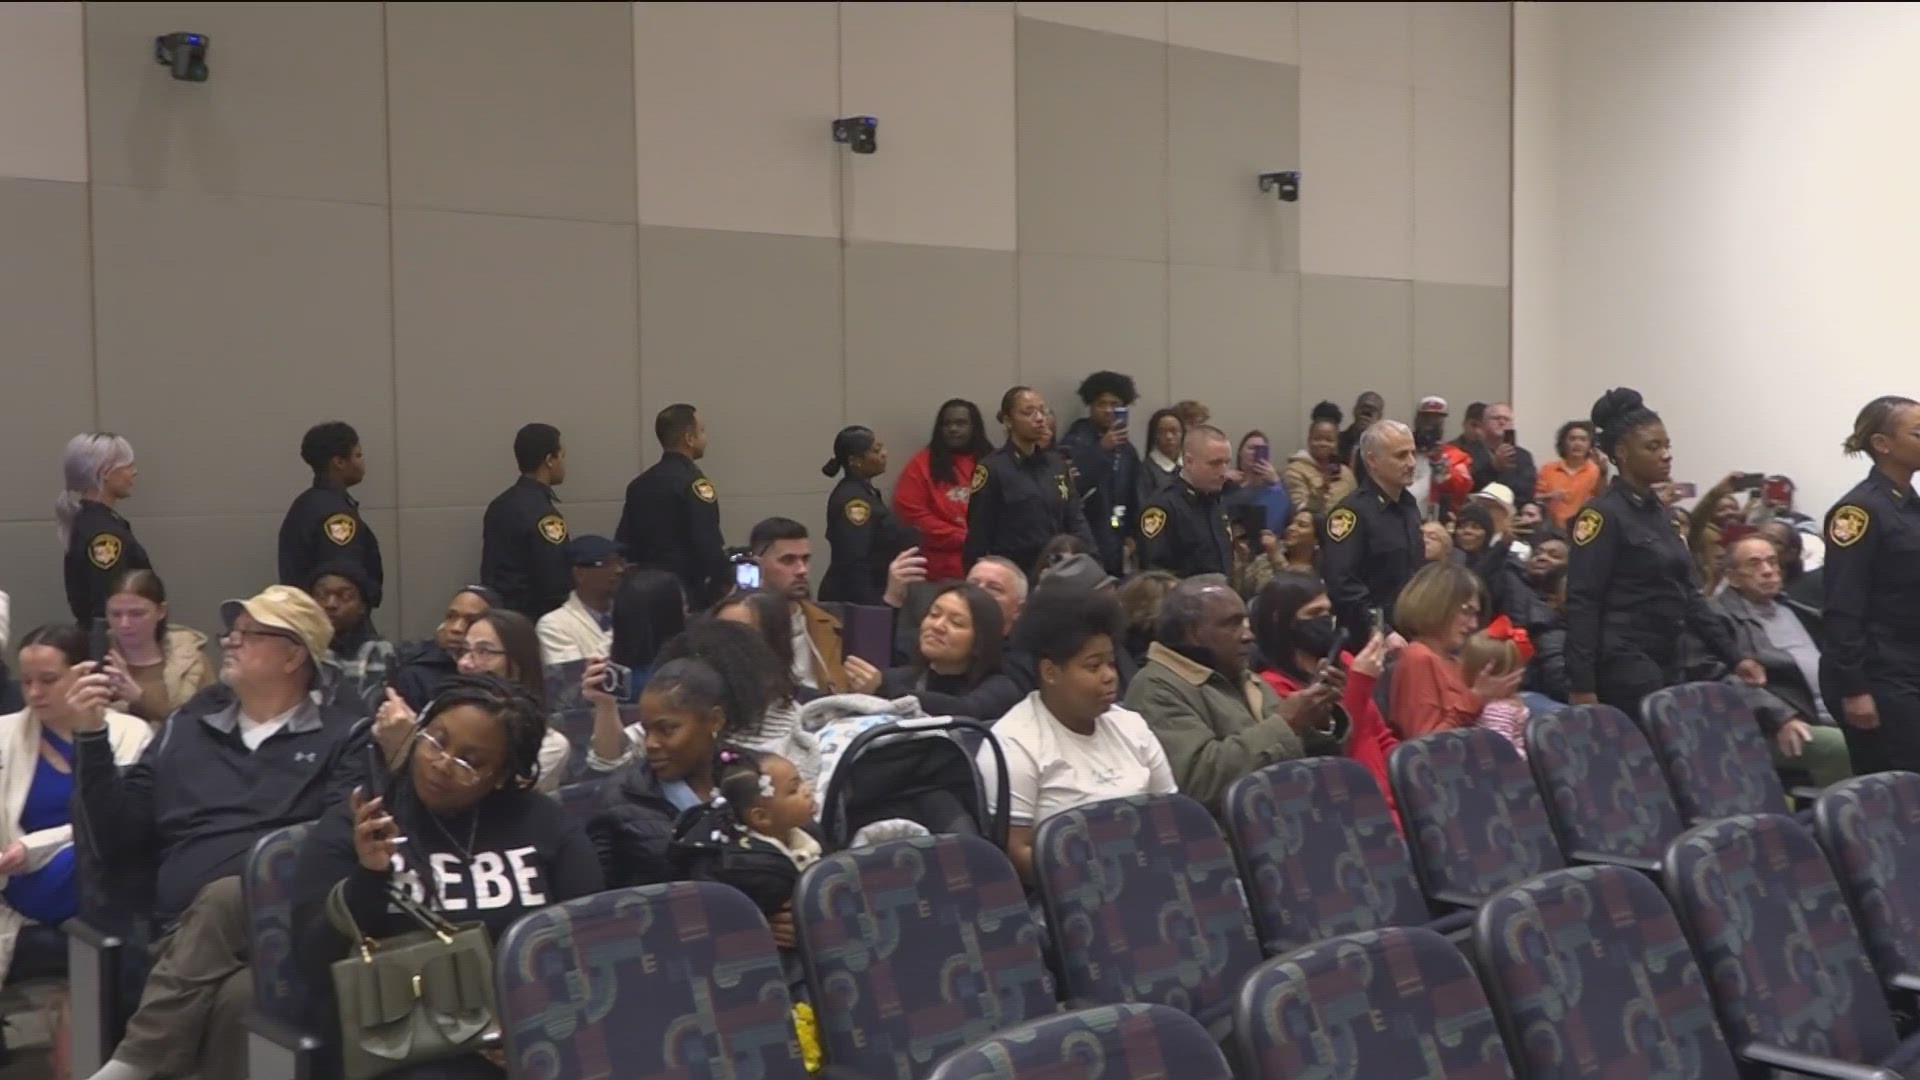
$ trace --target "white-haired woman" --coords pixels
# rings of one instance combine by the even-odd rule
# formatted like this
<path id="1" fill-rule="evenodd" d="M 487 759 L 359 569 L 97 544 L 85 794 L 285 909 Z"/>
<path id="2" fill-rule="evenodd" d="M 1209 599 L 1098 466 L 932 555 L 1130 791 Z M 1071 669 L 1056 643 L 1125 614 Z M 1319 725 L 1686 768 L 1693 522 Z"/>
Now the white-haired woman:
<path id="1" fill-rule="evenodd" d="M 103 618 L 114 581 L 129 570 L 152 569 L 151 561 L 127 522 L 116 510 L 117 504 L 132 494 L 138 473 L 132 447 L 126 439 L 113 433 L 82 433 L 68 442 L 63 458 L 65 489 L 54 504 L 61 537 L 66 548 L 64 570 L 67 599 L 76 622 L 84 628 Z"/>

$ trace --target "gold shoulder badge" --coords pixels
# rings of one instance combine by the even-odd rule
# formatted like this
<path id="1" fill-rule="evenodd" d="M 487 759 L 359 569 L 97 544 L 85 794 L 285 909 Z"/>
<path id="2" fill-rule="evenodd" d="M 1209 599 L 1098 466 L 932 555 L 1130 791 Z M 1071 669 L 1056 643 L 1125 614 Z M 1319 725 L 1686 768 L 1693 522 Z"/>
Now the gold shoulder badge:
<path id="1" fill-rule="evenodd" d="M 717 494 L 712 482 L 704 477 L 694 482 L 691 489 L 694 495 L 701 500 L 710 504 L 716 502 Z"/>
<path id="2" fill-rule="evenodd" d="M 542 537 L 550 543 L 557 545 L 566 541 L 568 537 L 567 525 L 562 517 L 556 514 L 551 514 L 541 518 L 537 524 L 537 530 Z"/>
<path id="3" fill-rule="evenodd" d="M 1357 525 L 1357 516 L 1353 510 L 1343 507 L 1334 511 L 1329 517 L 1327 527 L 1329 539 L 1335 542 L 1342 542 L 1352 535 Z"/>
<path id="4" fill-rule="evenodd" d="M 1141 518 L 1141 533 L 1148 539 L 1156 539 L 1164 529 L 1168 520 L 1166 511 L 1158 507 L 1151 507 L 1144 511 Z"/>
<path id="5" fill-rule="evenodd" d="M 101 533 L 93 537 L 88 544 L 89 559 L 96 568 L 102 570 L 112 569 L 119 562 L 123 548 L 122 540 L 112 533 Z"/>
<path id="6" fill-rule="evenodd" d="M 848 522 L 857 527 L 866 525 L 871 517 L 871 506 L 863 499 L 854 499 L 845 504 L 844 513 Z"/>
<path id="7" fill-rule="evenodd" d="M 341 513 L 329 517 L 323 524 L 324 535 L 335 545 L 344 547 L 352 542 L 357 534 L 358 524 L 352 515 Z"/>
<path id="8" fill-rule="evenodd" d="M 1576 545 L 1584 546 L 1590 543 L 1601 534 L 1604 524 L 1603 515 L 1597 510 L 1589 508 L 1582 511 L 1575 520 L 1572 531 L 1572 537 Z"/>
<path id="9" fill-rule="evenodd" d="M 1870 524 L 1869 514 L 1863 508 L 1852 505 L 1844 505 L 1835 510 L 1828 528 L 1828 540 L 1840 547 L 1849 547 L 1864 537 Z"/>
<path id="10" fill-rule="evenodd" d="M 1057 488 L 1061 498 L 1064 500 L 1071 498 L 1071 492 L 1070 479 L 1068 474 L 1063 472 L 1057 476 L 1056 481 Z"/>
<path id="11" fill-rule="evenodd" d="M 989 474 L 987 467 L 983 464 L 978 464 L 974 471 L 971 482 L 971 491 L 976 493 L 983 489 L 987 482 Z"/>

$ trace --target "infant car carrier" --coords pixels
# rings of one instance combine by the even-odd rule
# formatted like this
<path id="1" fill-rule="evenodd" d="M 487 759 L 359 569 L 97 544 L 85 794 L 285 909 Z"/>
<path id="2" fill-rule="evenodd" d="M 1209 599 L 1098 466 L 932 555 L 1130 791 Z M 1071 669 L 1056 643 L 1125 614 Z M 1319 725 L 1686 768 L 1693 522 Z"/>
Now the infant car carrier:
<path id="1" fill-rule="evenodd" d="M 822 838 L 829 852 L 844 849 L 853 836 L 868 825 L 893 818 L 917 822 L 933 833 L 979 834 L 1004 850 L 1009 824 L 1007 763 L 1002 749 L 986 724 L 974 719 L 951 717 L 915 717 L 898 719 L 862 730 L 840 755 L 825 785 L 821 814 Z M 992 746 L 998 799 L 990 799 L 975 764 L 980 746 Z"/>

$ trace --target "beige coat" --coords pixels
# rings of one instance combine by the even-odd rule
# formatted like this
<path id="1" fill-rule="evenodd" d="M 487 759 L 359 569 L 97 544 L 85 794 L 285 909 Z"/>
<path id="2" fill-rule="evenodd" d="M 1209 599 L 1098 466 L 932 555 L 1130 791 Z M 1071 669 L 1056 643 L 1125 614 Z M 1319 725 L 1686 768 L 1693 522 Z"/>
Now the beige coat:
<path id="1" fill-rule="evenodd" d="M 155 717 L 155 724 L 165 719 L 197 693 L 215 681 L 216 672 L 206 652 L 207 635 L 188 627 L 169 627 L 162 645 L 163 664 L 162 673 L 168 698 L 162 707 L 142 701 L 140 710 Z M 130 707 L 124 702 L 116 702 L 115 708 L 125 710 Z"/>
<path id="2" fill-rule="evenodd" d="M 1331 479 L 1304 449 L 1296 454 L 1288 461 L 1280 479 L 1291 497 L 1296 511 L 1307 510 L 1322 518 L 1358 487 L 1355 476 L 1349 465 L 1341 464 L 1338 478 Z"/>
<path id="3" fill-rule="evenodd" d="M 0 852 L 21 841 L 27 854 L 26 871 L 42 869 L 60 852 L 74 843 L 71 824 L 24 834 L 20 830 L 21 817 L 37 767 L 41 728 L 27 710 L 0 717 Z M 137 760 L 152 736 L 152 727 L 135 716 L 109 711 L 106 718 L 115 761 L 123 767 Z M 20 929 L 27 920 L 0 900 L 0 981 L 4 981 Z M 0 875 L 0 890 L 5 886 L 6 878 Z"/>

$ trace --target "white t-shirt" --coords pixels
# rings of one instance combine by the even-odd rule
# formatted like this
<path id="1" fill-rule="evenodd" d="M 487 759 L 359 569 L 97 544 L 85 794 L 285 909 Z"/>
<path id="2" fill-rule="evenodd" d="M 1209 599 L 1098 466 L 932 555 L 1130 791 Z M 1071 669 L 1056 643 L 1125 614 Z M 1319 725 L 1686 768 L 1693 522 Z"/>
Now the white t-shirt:
<path id="1" fill-rule="evenodd" d="M 1094 801 L 1144 794 L 1170 794 L 1178 791 L 1162 747 L 1141 715 L 1115 705 L 1098 718 L 1092 735 L 1084 736 L 1069 730 L 1050 713 L 1036 691 L 1012 708 L 992 729 L 1006 756 L 1010 789 L 1010 822 L 1029 827 L 1054 814 Z M 984 776 L 993 777 L 992 751 L 983 748 L 980 760 Z"/>

